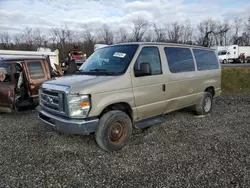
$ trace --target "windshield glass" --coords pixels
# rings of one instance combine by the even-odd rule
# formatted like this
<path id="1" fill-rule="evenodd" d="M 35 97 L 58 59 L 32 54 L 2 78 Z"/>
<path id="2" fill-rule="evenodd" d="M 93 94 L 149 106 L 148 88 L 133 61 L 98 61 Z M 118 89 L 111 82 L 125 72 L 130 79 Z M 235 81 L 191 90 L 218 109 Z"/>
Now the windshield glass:
<path id="1" fill-rule="evenodd" d="M 138 47 L 138 45 L 115 45 L 117 46 L 112 46 L 101 48 L 95 51 L 85 62 L 80 68 L 79 70 L 81 73 L 90 74 L 120 74 L 124 73 L 127 69 L 129 65 L 129 64 L 133 57 Z"/>
<path id="2" fill-rule="evenodd" d="M 221 51 L 217 54 L 220 55 L 226 55 L 227 51 Z"/>

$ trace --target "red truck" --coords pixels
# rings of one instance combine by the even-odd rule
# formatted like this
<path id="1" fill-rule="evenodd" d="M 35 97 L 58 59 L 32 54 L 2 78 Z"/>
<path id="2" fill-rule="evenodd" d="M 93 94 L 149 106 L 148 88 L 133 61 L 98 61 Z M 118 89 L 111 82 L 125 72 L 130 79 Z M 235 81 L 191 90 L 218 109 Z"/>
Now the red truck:
<path id="1" fill-rule="evenodd" d="M 70 74 L 76 72 L 80 67 L 86 60 L 87 57 L 85 53 L 84 55 L 81 50 L 80 50 L 78 46 L 74 46 L 68 53 L 66 58 L 62 61 L 61 61 L 60 65 L 63 69 L 64 70 Z"/>

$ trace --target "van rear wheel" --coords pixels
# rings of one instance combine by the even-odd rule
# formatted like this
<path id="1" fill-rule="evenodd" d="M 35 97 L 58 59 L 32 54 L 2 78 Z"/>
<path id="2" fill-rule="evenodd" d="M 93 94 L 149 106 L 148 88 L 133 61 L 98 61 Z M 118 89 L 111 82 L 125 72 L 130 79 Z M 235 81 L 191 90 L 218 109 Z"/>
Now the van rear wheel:
<path id="1" fill-rule="evenodd" d="M 213 105 L 213 97 L 211 93 L 209 92 L 204 92 L 204 94 L 199 104 L 197 104 L 195 108 L 197 110 L 195 110 L 197 115 L 206 115 L 211 113 Z"/>
<path id="2" fill-rule="evenodd" d="M 130 117 L 125 113 L 121 111 L 115 110 L 106 113 L 102 116 L 100 120 L 99 125 L 95 134 L 96 141 L 99 146 L 106 151 L 116 151 L 121 149 L 126 146 L 132 134 L 132 123 Z"/>

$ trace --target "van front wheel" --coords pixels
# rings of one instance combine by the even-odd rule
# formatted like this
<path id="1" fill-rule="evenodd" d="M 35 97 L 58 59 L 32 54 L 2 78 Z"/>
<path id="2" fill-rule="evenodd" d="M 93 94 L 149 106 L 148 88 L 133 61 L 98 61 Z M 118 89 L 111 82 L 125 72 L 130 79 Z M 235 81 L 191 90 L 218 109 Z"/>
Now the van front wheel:
<path id="1" fill-rule="evenodd" d="M 126 146 L 132 133 L 132 124 L 131 120 L 127 114 L 121 111 L 115 110 L 106 113 L 102 116 L 100 120 L 99 125 L 95 134 L 96 141 L 99 146 L 103 149 L 107 151 L 116 151 L 121 149 Z"/>
<path id="2" fill-rule="evenodd" d="M 213 105 L 213 97 L 211 93 L 209 92 L 204 92 L 204 94 L 199 104 L 196 105 L 196 114 L 199 115 L 206 115 L 211 113 Z"/>

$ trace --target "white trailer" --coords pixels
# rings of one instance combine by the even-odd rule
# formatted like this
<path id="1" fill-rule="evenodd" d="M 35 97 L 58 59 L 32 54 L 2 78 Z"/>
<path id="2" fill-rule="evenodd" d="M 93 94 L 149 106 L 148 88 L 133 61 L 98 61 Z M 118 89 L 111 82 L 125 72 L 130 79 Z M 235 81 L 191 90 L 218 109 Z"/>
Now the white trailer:
<path id="1" fill-rule="evenodd" d="M 56 50 L 53 52 L 50 50 L 43 48 L 38 48 L 37 51 L 26 51 L 8 50 L 0 50 L 0 58 L 9 57 L 25 57 L 29 56 L 31 57 L 44 56 L 48 56 L 50 60 L 51 65 L 54 70 L 56 70 L 55 64 L 58 65 L 59 65 L 59 50 Z"/>
<path id="2" fill-rule="evenodd" d="M 218 50 L 218 56 L 221 63 L 250 63 L 250 46 L 245 46 L 231 45 L 229 46 L 225 46 L 225 49 L 222 49 L 222 47 L 218 47 L 216 48 L 221 50 Z"/>

